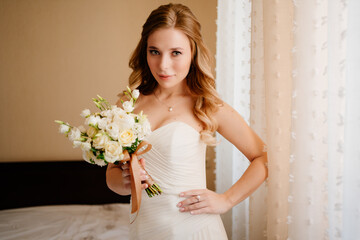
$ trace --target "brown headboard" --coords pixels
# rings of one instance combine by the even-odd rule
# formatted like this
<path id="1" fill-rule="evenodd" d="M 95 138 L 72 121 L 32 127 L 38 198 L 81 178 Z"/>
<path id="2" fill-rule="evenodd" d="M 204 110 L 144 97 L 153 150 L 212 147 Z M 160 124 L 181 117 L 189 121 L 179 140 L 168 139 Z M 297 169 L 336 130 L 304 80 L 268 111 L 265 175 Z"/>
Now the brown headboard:
<path id="1" fill-rule="evenodd" d="M 54 162 L 28 162 L 0 163 L 0 182 L 1 188 L 0 209 L 4 209 L 24 207 L 46 205 L 77 204 L 95 204 L 118 203 L 129 203 L 131 197 L 127 196 L 121 196 L 109 190 L 106 184 L 105 177 L 106 167 L 101 167 L 89 164 L 84 161 L 68 161 Z"/>

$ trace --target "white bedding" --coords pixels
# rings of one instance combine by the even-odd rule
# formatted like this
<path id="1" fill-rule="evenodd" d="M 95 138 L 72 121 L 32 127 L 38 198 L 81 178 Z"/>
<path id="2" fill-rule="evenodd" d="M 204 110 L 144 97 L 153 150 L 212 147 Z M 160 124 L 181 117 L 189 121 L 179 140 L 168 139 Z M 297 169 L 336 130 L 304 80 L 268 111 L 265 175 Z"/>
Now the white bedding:
<path id="1" fill-rule="evenodd" d="M 40 240 L 98 240 L 129 239 L 129 215 L 130 209 L 129 204 L 107 204 L 103 205 L 70 205 L 48 206 L 34 207 L 4 210 L 0 211 L 0 240 L 25 240 L 29 239 Z"/>

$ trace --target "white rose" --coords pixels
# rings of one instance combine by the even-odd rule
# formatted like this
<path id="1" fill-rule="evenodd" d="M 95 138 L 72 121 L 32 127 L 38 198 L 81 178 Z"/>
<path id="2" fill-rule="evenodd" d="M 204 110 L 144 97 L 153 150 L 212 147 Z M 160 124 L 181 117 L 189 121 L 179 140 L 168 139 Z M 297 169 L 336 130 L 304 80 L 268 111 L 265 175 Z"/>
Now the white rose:
<path id="1" fill-rule="evenodd" d="M 125 101 L 124 103 L 123 101 L 123 106 L 124 110 L 128 113 L 133 111 L 134 109 L 132 101 Z"/>
<path id="2" fill-rule="evenodd" d="M 130 129 L 134 127 L 135 123 L 135 119 L 129 115 L 127 114 L 123 116 L 118 116 L 114 117 L 113 122 L 115 124 L 117 124 L 120 131 L 127 129 Z"/>
<path id="3" fill-rule="evenodd" d="M 97 159 L 95 155 L 94 156 L 93 152 L 89 151 L 83 151 L 83 159 L 88 162 L 94 164 L 101 166 L 105 166 L 106 165 L 105 161 L 101 159 Z"/>
<path id="4" fill-rule="evenodd" d="M 82 156 L 84 160 L 88 162 L 93 164 L 95 162 L 94 159 L 96 158 L 93 153 L 94 152 L 88 151 L 83 151 L 82 154 L 83 152 Z"/>
<path id="5" fill-rule="evenodd" d="M 137 120 L 137 123 L 135 128 L 138 136 L 139 140 L 142 140 L 151 133 L 151 128 L 150 123 L 148 120 L 146 115 L 141 112 L 136 116 Z"/>
<path id="6" fill-rule="evenodd" d="M 69 140 L 73 142 L 75 141 L 79 141 L 81 137 L 81 133 L 79 129 L 75 127 L 73 127 L 69 133 L 68 136 Z"/>
<path id="7" fill-rule="evenodd" d="M 93 138 L 98 132 L 99 131 L 95 128 L 91 126 L 87 129 L 86 134 L 87 132 L 88 137 Z"/>
<path id="8" fill-rule="evenodd" d="M 80 145 L 82 150 L 85 151 L 90 151 L 91 147 L 91 144 L 88 142 L 81 142 L 81 144 Z"/>
<path id="9" fill-rule="evenodd" d="M 131 129 L 126 129 L 121 132 L 118 139 L 120 141 L 122 145 L 126 147 L 130 147 L 131 146 L 133 142 L 135 142 L 136 137 L 134 133 Z"/>
<path id="10" fill-rule="evenodd" d="M 89 117 L 91 113 L 89 109 L 84 109 L 80 115 L 85 118 Z"/>
<path id="11" fill-rule="evenodd" d="M 115 106 L 111 111 L 113 116 L 122 116 L 126 115 L 126 113 L 122 108 Z"/>
<path id="12" fill-rule="evenodd" d="M 115 140 L 119 139 L 118 138 L 119 132 L 120 131 L 119 126 L 115 123 L 111 123 L 106 126 L 106 131 L 110 136 L 112 138 Z"/>
<path id="13" fill-rule="evenodd" d="M 93 144 L 94 148 L 98 149 L 102 149 L 104 148 L 106 143 L 110 140 L 108 136 L 104 135 L 106 134 L 102 132 L 98 132 L 100 133 L 96 134 L 93 140 Z"/>
<path id="14" fill-rule="evenodd" d="M 101 159 L 94 158 L 93 160 L 94 160 L 96 165 L 101 166 L 106 166 L 107 165 L 105 161 Z"/>
<path id="15" fill-rule="evenodd" d="M 91 115 L 91 116 L 86 119 L 85 123 L 90 126 L 96 126 L 101 120 L 102 119 L 98 116 Z"/>
<path id="16" fill-rule="evenodd" d="M 149 121 L 147 121 L 143 123 L 142 126 L 144 130 L 144 134 L 147 135 L 151 134 L 152 130 L 151 131 L 151 126 Z"/>
<path id="17" fill-rule="evenodd" d="M 59 128 L 59 132 L 64 134 L 69 132 L 70 131 L 70 127 L 64 124 L 60 124 Z"/>
<path id="18" fill-rule="evenodd" d="M 112 116 L 112 111 L 110 110 L 105 110 L 101 112 L 100 115 L 104 117 L 108 117 L 111 118 Z"/>
<path id="19" fill-rule="evenodd" d="M 115 163 L 116 161 L 124 159 L 123 158 L 123 153 L 122 147 L 120 143 L 116 141 L 109 141 L 109 142 L 105 144 L 105 153 L 104 155 L 107 162 Z"/>
<path id="20" fill-rule="evenodd" d="M 137 99 L 138 98 L 140 94 L 138 89 L 136 89 L 132 91 L 132 94 L 133 98 Z"/>
<path id="21" fill-rule="evenodd" d="M 151 133 L 151 129 L 150 124 L 148 121 L 144 121 L 141 125 L 141 123 L 137 123 L 136 128 L 135 127 L 138 137 L 139 140 L 142 140 Z"/>
<path id="22" fill-rule="evenodd" d="M 108 118 L 103 118 L 99 120 L 98 124 L 98 128 L 103 130 L 105 129 L 107 125 L 110 121 Z"/>

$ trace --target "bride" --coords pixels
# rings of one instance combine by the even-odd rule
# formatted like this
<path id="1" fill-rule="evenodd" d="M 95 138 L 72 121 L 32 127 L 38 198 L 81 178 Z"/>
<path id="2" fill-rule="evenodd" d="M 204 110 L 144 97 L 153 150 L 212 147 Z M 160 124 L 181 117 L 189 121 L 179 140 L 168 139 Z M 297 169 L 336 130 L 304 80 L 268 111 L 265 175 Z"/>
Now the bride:
<path id="1" fill-rule="evenodd" d="M 220 99 L 215 89 L 215 82 L 211 72 L 210 55 L 202 40 L 199 23 L 188 7 L 178 4 L 169 4 L 160 6 L 152 12 L 143 26 L 141 38 L 130 60 L 130 66 L 133 70 L 129 80 L 132 89 L 137 88 L 141 93 L 136 104 L 135 112 L 143 111 L 147 115 L 152 127 L 152 133 L 147 140 L 154 147 L 142 156 L 141 164 L 146 167 L 147 171 L 163 190 L 163 195 L 149 198 L 143 190 L 142 203 L 137 218 L 130 226 L 131 239 L 228 239 L 219 215 L 226 212 L 249 196 L 267 178 L 267 157 L 264 144 L 261 140 L 234 109 Z M 215 131 L 222 135 L 241 151 L 252 162 L 241 178 L 224 193 L 217 193 L 206 189 L 205 162 L 206 145 L 213 145 L 217 143 L 213 135 Z M 109 163 L 107 171 L 107 183 L 110 189 L 121 195 L 129 195 L 131 191 L 129 168 L 127 164 L 120 166 Z M 146 181 L 147 173 L 141 172 L 141 179 Z M 149 187 L 143 182 L 142 189 Z"/>

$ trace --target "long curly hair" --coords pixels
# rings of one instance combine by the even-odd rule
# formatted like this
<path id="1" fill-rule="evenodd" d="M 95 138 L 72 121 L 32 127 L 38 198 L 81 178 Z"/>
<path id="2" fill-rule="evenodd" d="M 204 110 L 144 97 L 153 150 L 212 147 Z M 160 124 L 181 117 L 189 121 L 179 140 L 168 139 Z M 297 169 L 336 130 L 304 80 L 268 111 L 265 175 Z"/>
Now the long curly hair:
<path id="1" fill-rule="evenodd" d="M 152 11 L 143 27 L 140 40 L 129 61 L 129 67 L 133 70 L 129 78 L 130 88 L 134 89 L 137 88 L 142 94 L 147 95 L 152 94 L 156 88 L 158 84 L 151 72 L 147 63 L 147 42 L 148 38 L 154 31 L 164 28 L 175 28 L 182 31 L 189 38 L 190 42 L 192 58 L 189 72 L 186 78 L 186 82 L 190 92 L 195 98 L 194 114 L 203 123 L 203 130 L 200 132 L 202 141 L 209 145 L 216 145 L 216 140 L 213 135 L 218 126 L 216 121 L 211 115 L 217 111 L 222 102 L 215 88 L 215 81 L 211 70 L 211 66 L 213 59 L 204 43 L 200 32 L 201 28 L 200 24 L 189 8 L 181 4 L 169 4 L 163 5 Z"/>

